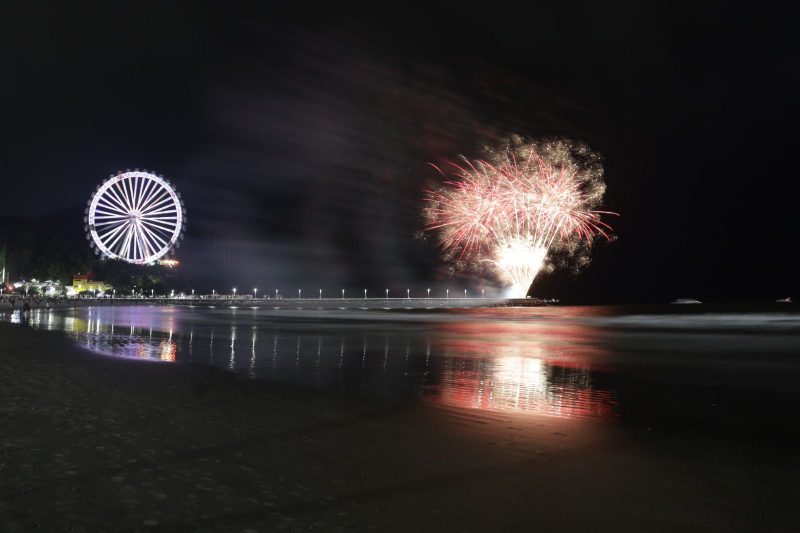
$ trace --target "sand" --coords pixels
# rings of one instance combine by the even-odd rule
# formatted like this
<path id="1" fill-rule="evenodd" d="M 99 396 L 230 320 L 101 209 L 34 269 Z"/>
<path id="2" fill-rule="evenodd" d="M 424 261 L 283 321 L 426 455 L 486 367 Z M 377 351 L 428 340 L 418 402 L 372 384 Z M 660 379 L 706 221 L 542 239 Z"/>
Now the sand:
<path id="1" fill-rule="evenodd" d="M 76 348 L 61 334 L 0 323 L 0 530 L 5 531 L 487 531 L 710 531 L 798 530 L 798 455 L 775 457 L 701 435 L 660 435 L 645 426 L 443 408 L 419 403 L 369 400 L 265 383 L 206 367 L 133 361 L 99 356 Z"/>

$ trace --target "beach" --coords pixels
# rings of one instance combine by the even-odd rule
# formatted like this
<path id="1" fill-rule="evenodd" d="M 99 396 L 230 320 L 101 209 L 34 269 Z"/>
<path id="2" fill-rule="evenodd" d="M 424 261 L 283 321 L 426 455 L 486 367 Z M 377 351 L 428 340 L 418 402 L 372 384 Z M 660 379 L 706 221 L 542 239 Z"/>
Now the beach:
<path id="1" fill-rule="evenodd" d="M 621 424 L 613 421 L 466 409 L 450 405 L 386 398 L 367 398 L 256 379 L 198 364 L 172 364 L 101 356 L 78 347 L 60 333 L 1 323 L 0 378 L 2 392 L 0 446 L 0 528 L 4 531 L 365 531 L 439 531 L 530 530 L 557 531 L 793 531 L 800 525 L 798 451 L 786 438 L 796 435 L 796 421 L 779 428 L 748 419 L 713 430 L 704 431 L 702 414 L 688 413 L 689 423 Z M 779 391 L 769 400 L 790 405 L 798 399 L 795 391 Z M 654 410 L 669 411 L 668 400 Z"/>

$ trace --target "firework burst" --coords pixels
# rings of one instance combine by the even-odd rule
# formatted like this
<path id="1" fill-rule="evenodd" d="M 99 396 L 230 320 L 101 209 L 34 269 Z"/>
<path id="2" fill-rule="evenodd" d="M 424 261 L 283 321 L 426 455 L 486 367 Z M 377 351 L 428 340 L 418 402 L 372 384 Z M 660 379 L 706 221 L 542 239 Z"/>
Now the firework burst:
<path id="1" fill-rule="evenodd" d="M 444 170 L 434 166 L 447 179 L 439 189 L 428 191 L 426 201 L 426 231 L 436 231 L 448 258 L 463 264 L 477 264 L 488 267 L 505 283 L 510 286 L 513 297 L 524 297 L 535 278 L 543 269 L 552 267 L 552 258 L 557 254 L 572 258 L 588 250 L 597 237 L 610 238 L 611 227 L 601 220 L 601 215 L 614 213 L 597 210 L 605 190 L 599 156 L 582 144 L 560 141 L 533 143 L 517 137 L 509 140 L 498 150 L 491 150 L 488 158 L 472 161 L 465 158 L 458 162 L 450 162 Z"/>

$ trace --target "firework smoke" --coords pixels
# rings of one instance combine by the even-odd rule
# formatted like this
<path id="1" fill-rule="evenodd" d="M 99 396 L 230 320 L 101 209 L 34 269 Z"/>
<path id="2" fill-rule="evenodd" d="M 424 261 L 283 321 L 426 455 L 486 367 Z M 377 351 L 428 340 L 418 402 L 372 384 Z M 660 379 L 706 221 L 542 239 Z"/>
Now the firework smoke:
<path id="1" fill-rule="evenodd" d="M 599 156 L 582 144 L 565 141 L 529 142 L 514 136 L 499 149 L 490 151 L 487 158 L 474 161 L 464 158 L 445 167 L 449 173 L 433 166 L 448 178 L 440 189 L 428 192 L 426 200 L 426 230 L 437 232 L 448 258 L 462 264 L 489 267 L 501 281 L 510 286 L 512 296 L 524 298 L 534 279 L 542 270 L 552 268 L 555 256 L 576 259 L 579 264 L 587 263 L 589 249 L 596 236 L 610 238 L 610 226 L 601 220 L 601 215 L 614 213 L 597 210 L 605 190 Z"/>

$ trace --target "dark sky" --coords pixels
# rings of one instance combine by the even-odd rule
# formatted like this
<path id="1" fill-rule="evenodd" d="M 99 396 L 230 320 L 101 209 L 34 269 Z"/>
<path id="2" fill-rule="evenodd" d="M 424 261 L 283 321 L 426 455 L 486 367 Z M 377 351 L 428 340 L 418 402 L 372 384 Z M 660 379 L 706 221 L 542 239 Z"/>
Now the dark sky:
<path id="1" fill-rule="evenodd" d="M 3 7 L 0 152 L 5 214 L 38 216 L 83 204 L 101 180 L 120 168 L 148 168 L 169 176 L 184 195 L 189 215 L 187 238 L 179 253 L 185 277 L 198 286 L 280 287 L 284 291 L 368 287 L 373 290 L 436 287 L 480 289 L 486 281 L 448 271 L 430 242 L 417 239 L 421 190 L 436 178 L 426 163 L 479 154 L 482 146 L 512 132 L 533 137 L 562 136 L 582 140 L 604 155 L 608 208 L 621 214 L 613 223 L 619 240 L 596 247 L 593 263 L 578 277 L 562 272 L 538 280 L 533 294 L 583 302 L 658 301 L 684 296 L 722 300 L 800 296 L 800 217 L 797 202 L 797 12 L 752 3 L 745 12 L 723 3 L 677 6 L 672 2 L 531 2 L 392 6 L 375 1 L 360 9 L 336 3 L 264 2 L 248 8 L 219 2 L 12 3 Z"/>

